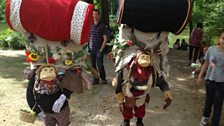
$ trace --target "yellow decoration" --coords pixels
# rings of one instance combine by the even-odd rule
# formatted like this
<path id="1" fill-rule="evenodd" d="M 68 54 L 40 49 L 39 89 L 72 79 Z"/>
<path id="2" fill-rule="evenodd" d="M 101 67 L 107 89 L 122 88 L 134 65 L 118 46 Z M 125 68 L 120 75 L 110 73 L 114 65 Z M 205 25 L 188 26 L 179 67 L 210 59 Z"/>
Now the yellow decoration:
<path id="1" fill-rule="evenodd" d="M 73 61 L 71 60 L 65 60 L 64 62 L 66 66 L 72 65 L 73 63 Z"/>
<path id="2" fill-rule="evenodd" d="M 35 115 L 37 114 L 33 111 L 31 111 L 32 116 L 33 115 Z"/>
<path id="3" fill-rule="evenodd" d="M 36 53 L 30 53 L 28 57 L 31 61 L 36 61 L 40 59 L 40 55 L 39 55 Z"/>

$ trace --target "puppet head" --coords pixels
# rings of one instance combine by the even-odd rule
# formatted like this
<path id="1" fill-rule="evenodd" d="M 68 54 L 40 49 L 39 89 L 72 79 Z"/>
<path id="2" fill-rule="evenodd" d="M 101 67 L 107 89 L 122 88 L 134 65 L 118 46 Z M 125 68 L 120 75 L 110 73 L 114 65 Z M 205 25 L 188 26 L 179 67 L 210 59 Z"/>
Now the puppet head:
<path id="1" fill-rule="evenodd" d="M 141 51 L 140 50 L 137 54 L 137 63 L 142 67 L 148 67 L 151 63 L 151 56 L 148 54 Z"/>
<path id="2" fill-rule="evenodd" d="M 50 81 L 56 78 L 57 74 L 57 71 L 54 65 L 44 65 L 40 66 L 36 72 L 37 75 L 40 80 Z"/>

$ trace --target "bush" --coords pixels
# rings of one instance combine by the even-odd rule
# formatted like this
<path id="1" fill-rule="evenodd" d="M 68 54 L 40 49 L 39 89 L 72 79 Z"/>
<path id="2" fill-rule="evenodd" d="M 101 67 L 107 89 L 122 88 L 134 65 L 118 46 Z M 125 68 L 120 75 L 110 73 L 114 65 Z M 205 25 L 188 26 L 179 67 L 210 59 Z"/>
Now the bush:
<path id="1" fill-rule="evenodd" d="M 5 22 L 5 10 L 6 0 L 1 0 L 0 3 L 0 22 Z"/>
<path id="2" fill-rule="evenodd" d="M 15 32 L 9 29 L 5 30 L 1 32 L 0 33 L 0 48 L 5 49 L 25 49 L 25 40 L 22 35 L 21 33 Z"/>

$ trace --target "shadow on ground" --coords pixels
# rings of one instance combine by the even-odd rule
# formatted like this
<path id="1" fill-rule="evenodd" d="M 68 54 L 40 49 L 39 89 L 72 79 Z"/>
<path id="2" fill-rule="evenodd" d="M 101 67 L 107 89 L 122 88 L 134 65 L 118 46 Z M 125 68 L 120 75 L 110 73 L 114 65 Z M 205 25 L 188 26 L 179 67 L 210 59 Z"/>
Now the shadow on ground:
<path id="1" fill-rule="evenodd" d="M 0 56 L 0 77 L 5 78 L 12 78 L 18 81 L 20 81 L 24 80 L 24 78 L 23 71 L 26 66 L 24 60 L 25 62 L 25 56 L 23 55 L 19 55 L 15 56 L 9 56 L 11 57 L 5 56 Z"/>

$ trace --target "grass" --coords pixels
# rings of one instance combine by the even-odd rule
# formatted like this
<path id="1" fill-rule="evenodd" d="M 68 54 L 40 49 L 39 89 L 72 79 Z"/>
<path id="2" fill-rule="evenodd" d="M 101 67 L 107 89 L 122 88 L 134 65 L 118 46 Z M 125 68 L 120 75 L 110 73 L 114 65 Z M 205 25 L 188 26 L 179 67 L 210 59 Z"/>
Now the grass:
<path id="1" fill-rule="evenodd" d="M 24 63 L 25 63 L 25 56 L 21 55 L 16 55 L 10 56 L 4 55 L 0 55 L 0 80 L 1 78 L 8 79 L 12 79 L 17 81 L 18 82 L 24 81 L 24 77 L 25 78 L 23 74 L 23 71 L 26 66 Z M 4 52 L 9 54 L 12 52 L 8 51 L 6 51 Z"/>
<path id="2" fill-rule="evenodd" d="M 9 28 L 7 24 L 8 23 L 0 23 L 0 32 L 7 29 L 8 28 Z"/>

